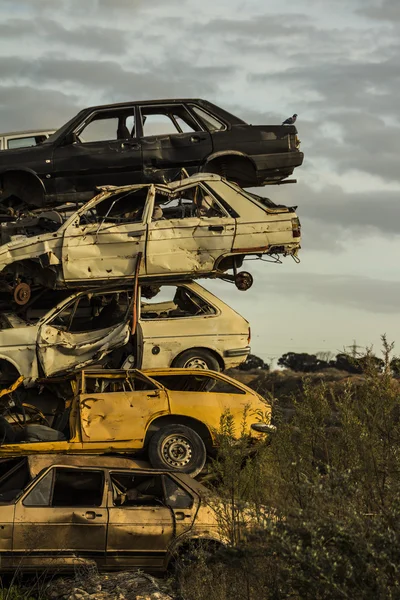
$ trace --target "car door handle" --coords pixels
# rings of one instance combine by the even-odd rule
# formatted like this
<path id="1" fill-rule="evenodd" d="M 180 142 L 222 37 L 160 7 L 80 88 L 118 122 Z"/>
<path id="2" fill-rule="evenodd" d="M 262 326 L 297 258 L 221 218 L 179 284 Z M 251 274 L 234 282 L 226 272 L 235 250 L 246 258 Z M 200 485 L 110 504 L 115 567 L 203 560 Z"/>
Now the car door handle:
<path id="1" fill-rule="evenodd" d="M 224 228 L 223 226 L 216 226 L 210 225 L 208 228 L 208 230 L 212 231 L 221 232 L 225 229 Z"/>
<path id="2" fill-rule="evenodd" d="M 127 147 L 131 148 L 132 149 L 140 149 L 140 145 L 138 143 L 134 142 L 126 141 L 128 142 L 122 142 L 121 146 L 122 148 Z"/>
<path id="3" fill-rule="evenodd" d="M 199 143 L 201 141 L 206 139 L 206 137 L 202 136 L 191 136 L 190 139 L 191 142 L 194 143 Z"/>
<path id="4" fill-rule="evenodd" d="M 175 514 L 176 520 L 184 520 L 186 518 L 191 518 L 191 514 L 186 514 L 182 512 L 176 512 Z"/>
<path id="5" fill-rule="evenodd" d="M 85 514 L 85 518 L 89 520 L 93 520 L 97 517 L 101 517 L 104 516 L 100 513 L 95 513 L 95 511 L 87 511 Z"/>
<path id="6" fill-rule="evenodd" d="M 128 237 L 139 237 L 146 231 L 144 230 L 139 230 L 137 231 L 131 231 L 127 233 Z"/>

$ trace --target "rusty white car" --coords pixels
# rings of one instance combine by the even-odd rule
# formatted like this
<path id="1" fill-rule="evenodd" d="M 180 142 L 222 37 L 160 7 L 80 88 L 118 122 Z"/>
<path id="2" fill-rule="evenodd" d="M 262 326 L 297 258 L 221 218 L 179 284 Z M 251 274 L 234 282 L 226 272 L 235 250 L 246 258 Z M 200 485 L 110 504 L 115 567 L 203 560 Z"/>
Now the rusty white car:
<path id="1" fill-rule="evenodd" d="M 24 455 L 18 457 L 0 458 L 0 573 L 35 571 L 74 571 L 77 567 L 96 564 L 99 569 L 108 571 L 135 568 L 156 571 L 166 570 L 176 558 L 199 546 L 215 549 L 227 542 L 220 529 L 216 511 L 210 507 L 209 493 L 205 487 L 187 475 L 152 469 L 144 462 L 116 456 Z"/>
<path id="2" fill-rule="evenodd" d="M 251 274 L 237 271 L 246 256 L 279 260 L 282 255 L 296 258 L 300 247 L 300 224 L 294 208 L 278 205 L 269 200 L 250 193 L 215 174 L 204 174 L 167 184 L 144 184 L 115 188 L 105 188 L 94 198 L 77 210 L 68 205 L 58 210 L 39 212 L 35 216 L 3 223 L 1 228 L 0 271 L 4 288 L 13 290 L 16 302 L 22 304 L 28 300 L 32 286 L 39 285 L 54 288 L 92 286 L 98 284 L 126 281 L 133 277 L 139 256 L 143 256 L 140 268 L 140 279 L 219 277 L 233 280 L 240 289 L 248 289 L 252 282 Z M 233 276 L 225 273 L 233 268 Z"/>

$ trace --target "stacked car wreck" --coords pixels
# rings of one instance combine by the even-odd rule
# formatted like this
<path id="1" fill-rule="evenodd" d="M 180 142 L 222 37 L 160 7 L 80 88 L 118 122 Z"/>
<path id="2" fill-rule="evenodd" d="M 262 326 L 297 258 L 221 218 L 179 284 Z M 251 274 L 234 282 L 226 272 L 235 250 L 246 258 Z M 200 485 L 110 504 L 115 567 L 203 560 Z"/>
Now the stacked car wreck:
<path id="1" fill-rule="evenodd" d="M 136 559 L 122 564 L 163 568 L 179 535 L 187 536 L 175 523 L 201 501 L 201 494 L 185 481 L 163 473 L 163 469 L 197 476 L 216 449 L 220 417 L 228 411 L 238 435 L 242 432 L 244 406 L 250 412 L 246 432 L 251 440 L 271 430 L 271 407 L 255 392 L 220 372 L 240 364 L 250 352 L 250 324 L 194 280 L 201 278 L 219 278 L 245 291 L 252 286 L 252 274 L 240 270 L 246 258 L 280 262 L 283 256 L 297 260 L 300 247 L 300 223 L 294 208 L 278 205 L 243 188 L 284 182 L 303 161 L 295 126 L 252 126 L 205 100 L 185 99 L 126 103 L 85 109 L 47 139 L 33 147 L 2 151 L 0 158 L 0 410 L 0 503 L 23 512 L 28 507 L 46 507 L 49 520 L 53 507 L 68 507 L 73 521 L 72 505 L 78 507 L 84 523 L 100 519 L 107 539 L 107 511 L 122 504 L 168 511 L 162 517 L 175 524 L 173 538 L 155 543 L 154 530 L 142 549 L 127 549 L 125 540 L 117 539 L 111 553 L 132 552 Z M 142 476 L 133 470 L 138 466 L 123 456 L 141 455 L 149 461 Z M 0 555 L 21 551 L 19 538 L 0 547 Z M 33 473 L 34 456 L 41 456 L 48 473 Z M 210 523 L 213 534 L 204 526 L 200 537 L 221 542 Z M 126 469 L 118 480 L 109 469 Z M 146 560 L 153 543 L 157 560 Z M 100 538 L 99 547 L 105 558 L 108 551 Z M 45 544 L 41 550 L 50 555 L 54 548 Z M 88 500 L 87 487 L 97 489 Z M 32 568 L 46 565 L 33 559 Z M 73 547 L 70 555 L 79 555 L 79 547 Z M 6 522 L 11 531 L 13 516 Z"/>

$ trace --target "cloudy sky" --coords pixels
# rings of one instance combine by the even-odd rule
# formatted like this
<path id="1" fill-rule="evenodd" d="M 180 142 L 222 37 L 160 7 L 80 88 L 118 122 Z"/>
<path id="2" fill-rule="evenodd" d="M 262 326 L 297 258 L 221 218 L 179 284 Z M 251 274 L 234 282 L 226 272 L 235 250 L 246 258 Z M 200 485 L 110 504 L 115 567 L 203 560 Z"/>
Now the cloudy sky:
<path id="1" fill-rule="evenodd" d="M 298 184 L 268 187 L 261 192 L 278 202 L 297 206 L 303 229 L 303 247 L 299 266 L 288 257 L 279 265 L 250 262 L 246 266 L 256 278 L 253 288 L 244 294 L 225 282 L 205 283 L 252 322 L 253 350 L 267 360 L 288 351 L 338 351 L 356 341 L 360 346 L 373 345 L 378 352 L 380 335 L 386 332 L 400 354 L 400 166 L 399 161 L 400 123 L 397 111 L 400 104 L 400 0 L 194 0 L 2 0 L 0 9 L 0 131 L 39 127 L 57 127 L 85 106 L 133 99 L 190 96 L 207 98 L 254 124 L 275 124 L 297 111 L 298 129 L 305 157 L 304 165 L 296 171 Z"/>

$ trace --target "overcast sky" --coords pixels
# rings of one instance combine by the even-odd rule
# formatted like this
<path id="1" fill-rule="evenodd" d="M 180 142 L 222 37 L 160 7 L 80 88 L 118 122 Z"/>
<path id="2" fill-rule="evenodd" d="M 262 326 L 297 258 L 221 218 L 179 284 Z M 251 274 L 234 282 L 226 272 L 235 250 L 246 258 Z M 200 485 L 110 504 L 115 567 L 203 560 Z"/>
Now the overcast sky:
<path id="1" fill-rule="evenodd" d="M 400 166 L 399 162 L 400 126 L 398 111 L 400 104 L 400 0 L 201 0 L 6 0 L 1 0 L 0 11 L 0 127 L 2 131 L 39 127 L 58 127 L 84 106 L 133 99 L 191 96 L 207 98 L 253 124 L 276 124 L 295 112 L 299 114 L 297 125 L 305 157 L 304 165 L 296 170 L 297 184 L 264 188 L 261 193 L 278 202 L 297 206 L 303 229 L 301 263 L 297 266 L 289 257 L 280 265 L 256 262 L 244 263 L 255 277 L 255 285 L 245 294 L 226 282 L 205 283 L 252 322 L 253 351 L 267 360 L 288 351 L 338 351 L 355 340 L 361 346 L 373 344 L 378 352 L 380 334 L 387 333 L 400 354 L 400 279 L 399 275 L 400 227 Z"/>

